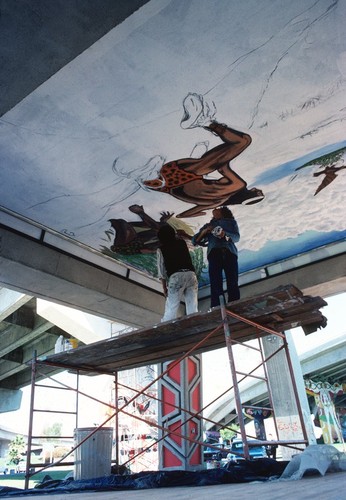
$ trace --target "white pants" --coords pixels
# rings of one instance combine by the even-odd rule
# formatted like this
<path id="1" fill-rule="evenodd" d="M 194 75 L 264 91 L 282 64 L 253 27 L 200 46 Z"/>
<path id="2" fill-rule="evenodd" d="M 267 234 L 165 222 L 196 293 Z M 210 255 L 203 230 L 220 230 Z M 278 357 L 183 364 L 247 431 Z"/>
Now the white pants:
<path id="1" fill-rule="evenodd" d="M 162 322 L 178 318 L 178 312 L 181 300 L 185 298 L 186 315 L 198 312 L 198 283 L 196 275 L 193 271 L 186 271 L 184 272 L 177 272 L 171 275 L 168 281 L 168 291 L 165 306 L 165 311 Z"/>

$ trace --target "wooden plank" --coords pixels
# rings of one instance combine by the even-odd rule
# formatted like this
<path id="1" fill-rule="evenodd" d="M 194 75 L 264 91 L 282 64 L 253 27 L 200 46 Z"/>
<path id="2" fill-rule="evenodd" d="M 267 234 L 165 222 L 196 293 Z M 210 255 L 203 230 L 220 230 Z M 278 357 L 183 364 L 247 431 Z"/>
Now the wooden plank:
<path id="1" fill-rule="evenodd" d="M 198 313 L 171 321 L 154 325 L 150 328 L 143 329 L 130 332 L 69 351 L 44 358 L 49 364 L 54 363 L 58 366 L 66 365 L 72 368 L 98 369 L 108 371 L 117 371 L 160 362 L 178 358 L 190 351 L 198 353 L 219 348 L 225 346 L 224 334 L 220 306 L 208 312 Z M 301 291 L 292 285 L 287 285 L 262 295 L 241 300 L 227 305 L 227 316 L 231 333 L 233 339 L 243 342 L 269 334 L 260 330 L 256 325 L 260 325 L 271 329 L 278 333 L 297 326 L 310 325 L 323 326 L 325 319 L 319 309 L 327 304 L 319 297 L 304 296 Z M 256 326 L 243 322 L 242 318 L 254 322 Z M 233 317 L 232 313 L 240 317 Z M 203 341 L 202 345 L 196 345 Z"/>

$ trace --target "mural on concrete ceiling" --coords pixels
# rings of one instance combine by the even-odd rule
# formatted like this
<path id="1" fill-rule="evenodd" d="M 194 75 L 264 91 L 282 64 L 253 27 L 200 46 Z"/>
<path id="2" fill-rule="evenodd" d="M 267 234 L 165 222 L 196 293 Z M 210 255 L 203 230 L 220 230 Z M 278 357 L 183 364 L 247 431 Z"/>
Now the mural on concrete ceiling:
<path id="1" fill-rule="evenodd" d="M 251 136 L 218 123 L 215 118 L 216 108 L 214 103 L 208 103 L 202 96 L 195 93 L 189 93 L 183 102 L 184 112 L 180 125 L 183 129 L 202 127 L 220 138 L 222 143 L 209 150 L 207 141 L 195 145 L 190 157 L 177 159 L 165 163 L 163 157 L 153 158 L 147 163 L 148 169 L 141 172 L 145 177 L 154 174 L 155 179 L 141 178 L 134 179 L 143 189 L 163 193 L 195 206 L 180 213 L 175 217 L 169 212 L 162 212 L 158 222 L 151 218 L 140 205 L 130 205 L 129 210 L 140 217 L 141 222 L 130 222 L 123 219 L 110 219 L 111 228 L 114 232 L 114 243 L 109 247 L 116 257 L 138 266 L 156 275 L 155 258 L 143 258 L 142 254 L 155 254 L 159 244 L 157 233 L 162 224 L 168 223 L 175 227 L 178 236 L 190 241 L 194 231 L 188 225 L 182 226 L 177 219 L 206 215 L 207 211 L 222 205 L 253 204 L 263 200 L 264 196 L 263 192 L 255 187 L 248 190 L 247 183 L 230 167 L 230 162 L 251 144 Z M 201 249 L 195 249 L 190 246 L 190 250 L 193 256 L 198 276 L 201 276 L 203 260 Z M 140 254 L 140 258 L 123 258 L 127 256 Z M 106 231 L 108 239 L 112 237 L 112 232 Z M 105 246 L 102 251 L 111 256 Z M 216 171 L 218 178 L 211 178 Z M 137 192 L 135 183 L 133 191 Z M 155 168 L 150 168 L 153 163 Z"/>
<path id="2" fill-rule="evenodd" d="M 161 212 L 159 221 L 157 221 L 150 217 L 145 211 L 143 206 L 137 205 L 131 205 L 128 210 L 137 215 L 141 221 L 129 221 L 122 219 L 109 219 L 111 229 L 106 231 L 104 240 L 107 244 L 102 246 L 101 251 L 107 255 L 148 272 L 154 276 L 158 275 L 157 274 L 156 251 L 159 245 L 157 234 L 160 227 L 165 224 L 169 224 L 175 229 L 178 236 L 186 241 L 190 250 L 196 273 L 200 277 L 204 266 L 203 257 L 203 251 L 199 248 L 193 248 L 191 241 L 193 232 L 189 226 L 176 218 L 169 212 Z"/>
<path id="3" fill-rule="evenodd" d="M 239 263 L 241 272 L 263 266 L 331 243 L 345 240 L 346 234 L 342 208 L 346 184 L 345 152 L 346 86 L 346 40 L 344 34 L 346 3 L 336 0 L 263 0 L 259 8 L 258 1 L 208 0 L 152 0 L 62 69 L 0 118 L 0 193 L 2 206 L 127 263 L 153 274 L 157 227 L 165 221 L 175 226 L 188 241 L 192 234 L 210 218 L 212 207 L 229 204 L 240 226 Z M 202 266 L 200 253 L 195 249 L 199 270 Z"/>

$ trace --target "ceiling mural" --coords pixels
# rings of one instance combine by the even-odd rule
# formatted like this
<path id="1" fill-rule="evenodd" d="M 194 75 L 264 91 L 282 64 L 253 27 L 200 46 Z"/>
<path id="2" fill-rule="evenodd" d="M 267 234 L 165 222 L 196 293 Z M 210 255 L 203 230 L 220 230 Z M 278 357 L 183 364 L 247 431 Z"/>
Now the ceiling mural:
<path id="1" fill-rule="evenodd" d="M 228 205 L 239 224 L 241 238 L 238 244 L 240 273 L 346 238 L 343 207 L 346 184 L 346 39 L 344 35 L 346 2 L 334 0 L 247 0 L 240 2 L 229 0 L 152 0 L 50 78 L 0 118 L 0 193 L 2 206 L 121 261 L 156 275 L 157 230 L 168 221 L 188 242 L 199 228 L 210 219 L 213 207 Z M 200 276 L 204 267 L 202 249 L 190 247 Z"/>

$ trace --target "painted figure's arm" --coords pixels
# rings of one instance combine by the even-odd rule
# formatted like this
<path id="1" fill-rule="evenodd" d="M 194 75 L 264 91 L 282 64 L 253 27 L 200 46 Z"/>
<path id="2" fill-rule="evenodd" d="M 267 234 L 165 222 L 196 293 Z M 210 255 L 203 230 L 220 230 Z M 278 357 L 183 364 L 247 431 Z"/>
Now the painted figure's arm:
<path id="1" fill-rule="evenodd" d="M 160 228 L 160 224 L 153 219 L 148 215 L 145 212 L 143 206 L 134 204 L 136 205 L 131 205 L 129 208 L 130 211 L 137 214 L 149 228 L 158 230 Z"/>

